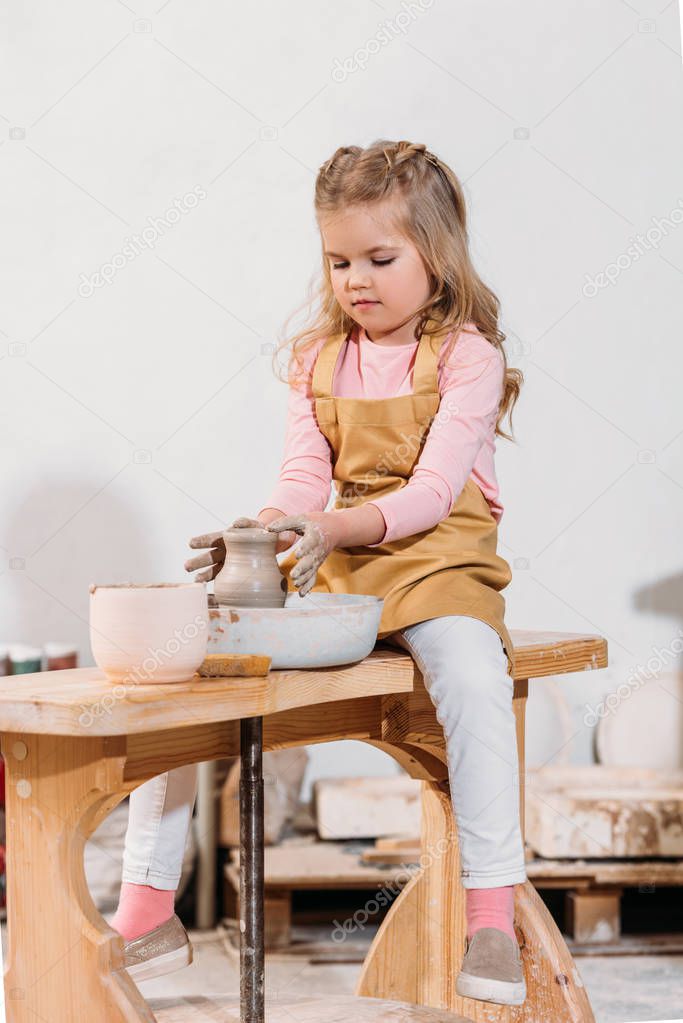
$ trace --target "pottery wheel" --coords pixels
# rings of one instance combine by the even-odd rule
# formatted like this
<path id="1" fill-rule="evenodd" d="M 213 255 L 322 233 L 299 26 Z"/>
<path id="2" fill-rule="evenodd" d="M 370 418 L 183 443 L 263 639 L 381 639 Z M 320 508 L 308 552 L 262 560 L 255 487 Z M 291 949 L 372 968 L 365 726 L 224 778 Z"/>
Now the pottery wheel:
<path id="1" fill-rule="evenodd" d="M 209 632 L 207 654 L 263 654 L 271 657 L 271 669 L 325 667 L 353 663 L 366 657 L 375 646 L 384 601 L 372 595 L 311 593 L 302 598 L 296 591 L 287 595 L 284 608 L 255 608 L 216 604 L 214 596 L 209 597 Z"/>

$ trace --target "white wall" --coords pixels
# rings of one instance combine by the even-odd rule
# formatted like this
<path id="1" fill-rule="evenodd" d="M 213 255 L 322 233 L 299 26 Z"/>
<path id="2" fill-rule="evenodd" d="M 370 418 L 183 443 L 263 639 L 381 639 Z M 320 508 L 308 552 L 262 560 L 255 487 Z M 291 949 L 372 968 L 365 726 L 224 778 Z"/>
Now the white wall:
<path id="1" fill-rule="evenodd" d="M 592 733 L 583 710 L 678 635 L 683 599 L 680 523 L 683 509 L 683 438 L 680 405 L 683 227 L 675 226 L 637 260 L 627 256 L 632 238 L 683 205 L 680 36 L 677 4 L 658 0 L 503 4 L 494 0 L 259 4 L 68 0 L 4 6 L 0 74 L 0 433 L 3 449 L 0 586 L 2 640 L 74 640 L 86 664 L 89 582 L 182 580 L 187 538 L 258 510 L 276 478 L 281 458 L 286 388 L 273 378 L 269 349 L 318 267 L 312 195 L 315 170 L 339 144 L 366 144 L 379 136 L 422 141 L 449 162 L 466 186 L 476 265 L 501 298 L 509 357 L 527 376 L 514 421 L 519 443 L 498 442 L 498 467 L 505 510 L 499 537 L 515 576 L 506 592 L 509 627 L 603 633 L 609 639 L 610 669 L 532 684 L 530 758 L 590 758 Z M 83 282 L 178 199 L 198 188 L 207 196 L 89 297 Z M 395 769 L 373 749 L 314 748 L 312 774 Z M 616 283 L 590 292 L 585 283 L 622 256 Z M 560 689 L 571 716 L 563 731 L 552 693 Z M 375 43 L 383 21 L 396 38 Z"/>

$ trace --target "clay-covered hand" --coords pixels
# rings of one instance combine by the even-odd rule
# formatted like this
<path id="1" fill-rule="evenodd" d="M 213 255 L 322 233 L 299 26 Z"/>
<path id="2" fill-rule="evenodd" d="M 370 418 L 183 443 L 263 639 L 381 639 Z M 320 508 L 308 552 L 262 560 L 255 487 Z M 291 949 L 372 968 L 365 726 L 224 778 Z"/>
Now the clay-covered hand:
<path id="1" fill-rule="evenodd" d="M 208 567 L 206 571 L 199 572 L 195 577 L 195 582 L 208 582 L 216 576 L 223 566 L 226 554 L 223 538 L 223 531 L 216 531 L 191 538 L 189 542 L 190 549 L 209 548 L 207 552 L 190 559 L 184 563 L 184 567 L 187 572 L 191 572 Z"/>
<path id="2" fill-rule="evenodd" d="M 275 551 L 276 555 L 290 548 L 298 539 L 297 534 L 290 531 L 281 533 L 278 537 Z M 264 523 L 259 520 L 246 517 L 240 517 L 233 522 L 231 528 L 252 528 L 256 527 L 265 528 Z"/>
<path id="3" fill-rule="evenodd" d="M 207 552 L 185 561 L 184 567 L 186 571 L 191 572 L 201 569 L 206 569 L 195 576 L 195 582 L 207 582 L 215 578 L 224 565 L 226 554 L 223 536 L 223 530 L 193 537 L 189 542 L 189 546 L 194 549 L 201 549 L 210 548 Z M 279 554 L 286 550 L 294 544 L 298 538 L 296 533 L 287 531 L 278 536 L 275 553 Z M 260 520 L 247 517 L 238 517 L 227 528 L 264 528 L 264 524 Z"/>
<path id="4" fill-rule="evenodd" d="M 199 572 L 195 578 L 195 582 L 207 582 L 213 579 L 223 567 L 226 554 L 222 530 L 193 537 L 189 542 L 190 548 L 209 548 L 207 553 L 200 555 L 185 562 L 185 570 L 189 572 L 209 566 L 207 571 Z M 263 528 L 263 524 L 258 520 L 245 517 L 239 517 L 228 528 Z"/>
<path id="5" fill-rule="evenodd" d="M 260 520 L 247 517 L 239 517 L 234 520 L 229 528 L 264 528 L 264 524 Z"/>
<path id="6" fill-rule="evenodd" d="M 301 597 L 305 596 L 315 584 L 317 570 L 337 544 L 340 537 L 339 528 L 340 516 L 327 512 L 317 512 L 304 514 L 284 516 L 274 520 L 265 529 L 277 532 L 290 530 L 303 537 L 294 552 L 298 562 L 291 570 L 290 576 Z"/>

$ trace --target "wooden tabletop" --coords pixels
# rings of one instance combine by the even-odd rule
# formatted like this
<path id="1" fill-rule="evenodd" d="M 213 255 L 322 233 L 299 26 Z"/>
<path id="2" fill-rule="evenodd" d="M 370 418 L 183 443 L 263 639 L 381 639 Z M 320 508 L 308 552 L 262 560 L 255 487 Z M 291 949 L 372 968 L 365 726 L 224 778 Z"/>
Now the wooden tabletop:
<path id="1" fill-rule="evenodd" d="M 119 686 L 109 681 L 100 669 L 90 667 L 20 675 L 0 678 L 0 731 L 92 736 L 131 734 L 267 715 L 294 708 L 359 697 L 412 691 L 415 671 L 411 659 L 404 653 L 385 650 L 371 653 L 363 662 L 330 668 L 274 671 L 263 677 L 202 678 L 196 675 L 186 682 L 169 684 L 126 684 Z"/>
<path id="2" fill-rule="evenodd" d="M 131 734 L 273 714 L 294 708 L 353 698 L 409 692 L 413 689 L 416 668 L 407 652 L 380 645 L 361 662 L 338 667 L 295 670 L 274 670 L 264 677 L 212 679 L 195 676 L 186 682 L 170 684 L 128 684 L 118 688 L 98 668 L 90 667 L 0 677 L 0 731 L 61 735 L 97 736 Z M 597 635 L 511 630 L 515 653 L 515 677 L 521 679 L 603 668 L 607 663 L 607 641 Z"/>

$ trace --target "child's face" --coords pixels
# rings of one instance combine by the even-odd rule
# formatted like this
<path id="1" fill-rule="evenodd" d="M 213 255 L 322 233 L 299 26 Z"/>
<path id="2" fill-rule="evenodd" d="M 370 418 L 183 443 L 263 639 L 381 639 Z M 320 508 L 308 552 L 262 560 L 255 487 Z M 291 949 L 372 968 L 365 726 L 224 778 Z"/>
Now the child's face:
<path id="1" fill-rule="evenodd" d="M 354 207 L 337 214 L 321 214 L 318 220 L 335 297 L 349 316 L 366 328 L 370 337 L 375 339 L 391 332 L 415 312 L 428 299 L 430 292 L 429 280 L 421 256 L 412 242 L 399 232 L 393 223 L 390 203 L 378 203 L 371 206 Z M 356 304 L 362 299 L 374 300 L 372 305 Z M 408 333 L 414 323 L 408 323 L 401 333 Z"/>

